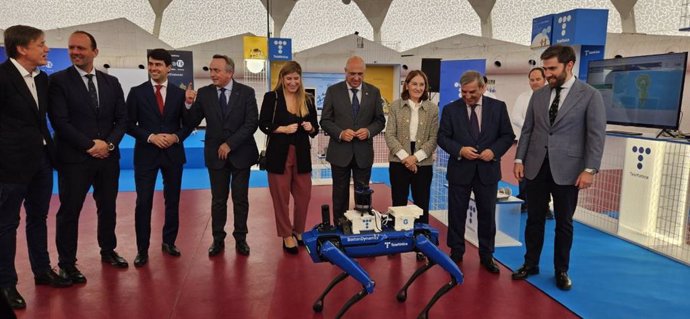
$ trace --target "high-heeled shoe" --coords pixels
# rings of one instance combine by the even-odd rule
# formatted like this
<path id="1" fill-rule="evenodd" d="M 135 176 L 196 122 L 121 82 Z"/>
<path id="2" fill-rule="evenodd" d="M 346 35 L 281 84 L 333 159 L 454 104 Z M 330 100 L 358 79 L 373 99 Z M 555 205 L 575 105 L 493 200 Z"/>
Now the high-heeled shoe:
<path id="1" fill-rule="evenodd" d="M 296 236 L 298 235 L 296 234 L 295 234 L 292 236 L 296 239 L 298 246 L 305 246 L 304 241 Z"/>
<path id="2" fill-rule="evenodd" d="M 283 250 L 290 254 L 297 255 L 299 251 L 298 246 L 291 247 L 287 247 L 287 246 L 284 239 L 282 244 Z"/>

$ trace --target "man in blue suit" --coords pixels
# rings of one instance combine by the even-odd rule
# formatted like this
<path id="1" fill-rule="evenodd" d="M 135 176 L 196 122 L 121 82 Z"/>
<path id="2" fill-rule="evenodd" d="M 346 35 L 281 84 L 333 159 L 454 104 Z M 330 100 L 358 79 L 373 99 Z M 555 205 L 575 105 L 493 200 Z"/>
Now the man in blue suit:
<path id="1" fill-rule="evenodd" d="M 197 127 L 202 119 L 206 118 L 206 132 L 204 144 L 204 156 L 210 179 L 212 198 L 212 224 L 213 242 L 208 250 L 209 256 L 216 256 L 224 250 L 224 240 L 226 236 L 224 229 L 227 218 L 227 202 L 230 190 L 233 204 L 235 249 L 238 254 L 245 256 L 250 255 L 250 248 L 246 240 L 248 231 L 247 222 L 249 209 L 248 192 L 250 173 L 250 167 L 256 163 L 258 156 L 258 149 L 253 135 L 258 127 L 258 109 L 255 97 L 255 92 L 252 88 L 233 80 L 235 66 L 234 61 L 225 55 L 214 55 L 209 65 L 210 76 L 213 83 L 198 90 L 194 104 L 189 106 L 189 127 Z"/>
<path id="2" fill-rule="evenodd" d="M 485 85 L 482 75 L 475 71 L 467 71 L 460 78 L 462 99 L 444 106 L 438 136 L 438 145 L 449 154 L 447 172 L 449 205 L 448 210 L 449 227 L 447 243 L 451 250 L 451 259 L 461 264 L 465 248 L 465 222 L 471 194 L 473 192 L 477 210 L 480 264 L 491 273 L 499 273 L 499 269 L 493 259 L 494 243 L 496 231 L 495 218 L 495 208 L 498 182 L 501 178 L 500 159 L 513 143 L 514 135 L 505 103 L 482 95 Z"/>
<path id="3" fill-rule="evenodd" d="M 525 230 L 526 251 L 524 265 L 511 275 L 513 279 L 520 280 L 539 273 L 539 262 L 543 244 L 545 225 L 545 215 L 549 208 L 549 198 L 553 195 L 554 213 L 556 222 L 554 260 L 554 266 L 557 288 L 564 290 L 571 290 L 572 282 L 568 275 L 570 251 L 573 238 L 573 217 L 577 204 L 579 190 L 589 188 L 600 166 L 605 140 L 606 114 L 602 96 L 596 89 L 576 79 L 572 72 L 576 58 L 574 50 L 568 46 L 555 45 L 548 48 L 541 55 L 547 81 L 549 85 L 534 92 L 529 102 L 515 158 L 514 173 L 519 180 L 527 179 L 528 217 Z"/>
<path id="4" fill-rule="evenodd" d="M 135 212 L 135 224 L 138 252 L 134 262 L 135 267 L 144 266 L 148 260 L 148 252 L 151 229 L 151 215 L 155 185 L 159 169 L 162 174 L 164 182 L 165 214 L 165 222 L 163 227 L 162 250 L 169 255 L 176 257 L 182 255 L 175 243 L 179 226 L 179 204 L 183 165 L 186 160 L 183 143 L 192 131 L 184 122 L 186 94 L 184 90 L 168 82 L 168 75 L 171 70 L 172 58 L 166 49 L 153 49 L 148 54 L 148 69 L 150 80 L 131 89 L 127 98 L 128 116 L 128 133 L 136 139 L 134 151 L 134 165 L 137 196 Z M 188 104 L 194 103 L 191 95 Z"/>
<path id="5" fill-rule="evenodd" d="M 106 263 L 118 268 L 127 268 L 129 263 L 115 251 L 117 243 L 115 231 L 116 221 L 116 203 L 120 170 L 119 161 L 120 156 L 118 146 L 127 128 L 127 110 L 121 85 L 116 78 L 95 69 L 94 60 L 98 53 L 97 43 L 92 35 L 84 31 L 76 31 L 69 36 L 68 45 L 69 54 L 73 65 L 51 76 L 49 117 L 55 130 L 55 140 L 58 162 L 58 179 L 60 206 L 56 216 L 56 242 L 59 255 L 60 274 L 74 283 L 86 283 L 86 278 L 76 267 L 79 216 L 89 189 L 93 185 L 93 195 L 97 208 L 98 223 L 97 234 L 102 262 Z"/>

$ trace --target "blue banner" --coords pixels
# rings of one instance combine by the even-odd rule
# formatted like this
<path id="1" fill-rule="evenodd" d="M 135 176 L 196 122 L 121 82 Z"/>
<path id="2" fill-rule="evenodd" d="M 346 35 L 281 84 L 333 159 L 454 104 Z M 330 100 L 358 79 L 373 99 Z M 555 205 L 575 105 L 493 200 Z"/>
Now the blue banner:
<path id="1" fill-rule="evenodd" d="M 440 80 L 440 92 L 439 103 L 440 111 L 446 105 L 460 98 L 460 78 L 463 73 L 470 70 L 476 71 L 482 74 L 485 74 L 486 66 L 486 60 L 482 59 L 478 59 L 474 60 L 455 60 L 441 61 Z"/>
<path id="2" fill-rule="evenodd" d="M 597 46 L 583 45 L 580 49 L 580 56 L 578 77 L 581 81 L 587 82 L 589 62 L 604 59 L 605 46 Z"/>
<path id="3" fill-rule="evenodd" d="M 553 13 L 545 16 L 534 18 L 532 24 L 531 44 L 531 48 L 536 48 L 547 47 L 551 45 L 551 40 L 553 25 Z"/>
<path id="4" fill-rule="evenodd" d="M 605 45 L 608 16 L 608 10 L 604 9 L 577 9 L 555 14 L 554 13 L 553 24 L 552 44 L 583 45 Z"/>
<path id="5" fill-rule="evenodd" d="M 58 71 L 60 71 L 72 65 L 70 58 L 69 59 L 68 49 L 64 48 L 51 48 L 48 54 L 48 60 L 46 65 L 38 68 L 45 72 L 49 75 Z M 6 52 L 4 47 L 0 47 L 0 61 L 4 62 L 7 58 Z"/>
<path id="6" fill-rule="evenodd" d="M 306 91 L 314 95 L 316 107 L 319 113 L 323 107 L 323 100 L 324 100 L 327 88 L 332 85 L 339 82 L 344 81 L 345 77 L 344 73 L 323 73 L 303 72 L 302 77 L 302 81 Z"/>
<path id="7" fill-rule="evenodd" d="M 269 38 L 268 42 L 269 60 L 272 61 L 288 61 L 292 60 L 292 44 L 290 38 Z"/>

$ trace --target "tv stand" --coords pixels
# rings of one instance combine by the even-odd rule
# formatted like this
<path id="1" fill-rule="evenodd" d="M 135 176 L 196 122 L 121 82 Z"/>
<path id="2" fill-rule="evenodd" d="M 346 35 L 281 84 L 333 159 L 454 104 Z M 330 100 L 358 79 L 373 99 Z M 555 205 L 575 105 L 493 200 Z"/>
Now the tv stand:
<path id="1" fill-rule="evenodd" d="M 659 131 L 659 132 L 656 136 L 656 138 L 659 138 L 662 134 L 666 133 L 668 136 L 673 137 L 677 137 L 678 135 L 676 130 L 663 129 Z"/>
<path id="2" fill-rule="evenodd" d="M 606 133 L 610 133 L 615 134 L 633 136 L 641 136 L 642 134 L 643 133 L 635 132 L 624 131 L 614 130 L 608 130 L 610 131 L 606 131 Z"/>

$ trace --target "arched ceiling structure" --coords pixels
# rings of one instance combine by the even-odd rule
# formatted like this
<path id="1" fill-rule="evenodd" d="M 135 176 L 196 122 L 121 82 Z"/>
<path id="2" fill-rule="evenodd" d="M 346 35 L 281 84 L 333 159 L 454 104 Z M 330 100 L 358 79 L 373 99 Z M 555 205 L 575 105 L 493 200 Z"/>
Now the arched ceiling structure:
<path id="1" fill-rule="evenodd" d="M 456 0 L 386 0 L 382 1 L 362 0 L 154 0 L 35 0 L 31 1 L 1 0 L 4 8 L 0 14 L 0 29 L 16 24 L 28 24 L 44 29 L 52 29 L 119 18 L 125 18 L 154 34 L 156 18 L 155 7 L 160 16 L 160 39 L 174 47 L 182 47 L 248 32 L 259 35 L 266 35 L 267 29 L 274 30 L 279 27 L 281 36 L 293 38 L 293 47 L 297 52 L 357 32 L 362 36 L 373 41 L 377 32 L 372 26 L 380 25 L 380 38 L 383 43 L 401 51 L 461 33 L 482 36 L 482 22 L 471 3 L 478 4 L 482 1 Z M 576 8 L 609 8 L 608 32 L 619 32 L 634 29 L 640 33 L 688 36 L 688 33 L 679 32 L 682 0 L 595 0 L 569 1 L 534 0 L 495 0 L 489 21 L 492 38 L 522 44 L 528 44 L 532 18 L 550 13 L 566 11 Z M 266 2 L 275 9 L 273 18 L 266 21 Z M 624 20 L 617 9 L 623 9 Z M 624 5 L 635 2 L 634 7 Z"/>

